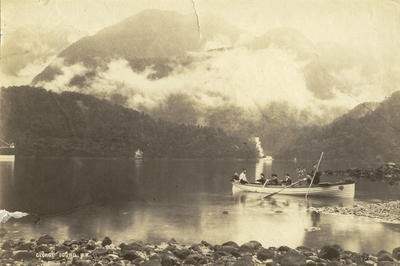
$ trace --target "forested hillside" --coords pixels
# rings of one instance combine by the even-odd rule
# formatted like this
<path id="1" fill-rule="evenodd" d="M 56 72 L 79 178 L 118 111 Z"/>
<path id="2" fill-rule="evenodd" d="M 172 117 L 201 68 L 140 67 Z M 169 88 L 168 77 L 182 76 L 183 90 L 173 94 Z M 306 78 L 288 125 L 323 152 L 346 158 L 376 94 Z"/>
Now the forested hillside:
<path id="1" fill-rule="evenodd" d="M 195 158 L 204 157 L 210 158 L 223 157 L 254 158 L 256 153 L 254 145 L 242 139 L 228 135 L 220 129 L 173 123 L 161 120 L 156 121 L 147 115 L 95 97 L 73 92 L 65 92 L 58 94 L 40 88 L 21 86 L 20 87 L 1 88 L 0 123 L 1 137 L 16 144 L 16 154 L 33 155 L 70 155 L 93 156 L 133 156 L 136 149 L 141 149 L 147 157 L 191 157 Z"/>
<path id="2" fill-rule="evenodd" d="M 286 148 L 277 154 L 276 157 L 283 158 L 291 158 L 295 157 L 304 159 L 317 158 L 322 151 L 326 152 L 326 157 L 333 159 L 343 159 L 360 160 L 372 162 L 377 160 L 390 161 L 396 161 L 400 160 L 400 91 L 397 91 L 378 105 L 369 103 L 365 105 L 361 104 L 352 111 L 324 127 L 308 127 L 292 142 L 288 143 Z M 361 107 L 365 109 L 365 112 L 360 112 Z"/>

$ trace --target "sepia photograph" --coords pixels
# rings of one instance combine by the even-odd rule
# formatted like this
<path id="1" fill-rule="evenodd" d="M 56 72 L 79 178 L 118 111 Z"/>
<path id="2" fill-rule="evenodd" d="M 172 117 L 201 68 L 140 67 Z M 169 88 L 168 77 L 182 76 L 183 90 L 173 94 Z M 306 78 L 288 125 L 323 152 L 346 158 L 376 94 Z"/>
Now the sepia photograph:
<path id="1" fill-rule="evenodd" d="M 331 266 L 350 265 L 379 266 L 400 265 L 400 0 L 0 0 L 0 265 L 125 265 L 162 266 L 184 265 L 259 266 Z"/>

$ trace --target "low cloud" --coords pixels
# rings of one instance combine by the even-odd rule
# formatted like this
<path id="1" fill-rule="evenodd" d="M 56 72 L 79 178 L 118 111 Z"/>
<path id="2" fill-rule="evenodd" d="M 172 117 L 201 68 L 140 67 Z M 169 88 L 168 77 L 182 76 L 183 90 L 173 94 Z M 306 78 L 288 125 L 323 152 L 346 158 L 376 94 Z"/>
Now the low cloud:
<path id="1" fill-rule="evenodd" d="M 59 52 L 84 34 L 79 32 L 75 29 L 70 27 L 58 27 L 54 29 L 37 26 L 27 25 L 29 26 L 12 29 L 6 27 L 3 32 L 1 47 L 0 79 L 2 86 L 21 85 L 29 84 L 31 80 L 47 66 L 56 57 Z"/>
<path id="2" fill-rule="evenodd" d="M 157 68 L 156 63 L 138 72 L 131 67 L 132 62 L 122 59 L 115 59 L 108 63 L 107 67 L 87 68 L 83 64 L 65 65 L 61 58 L 51 64 L 51 68 L 57 68 L 59 73 L 51 82 L 41 81 L 36 85 L 57 91 L 71 90 L 94 95 L 108 99 L 131 108 L 146 112 L 156 117 L 183 123 L 193 123 L 226 127 L 232 127 L 237 129 L 238 125 L 223 125 L 222 118 L 215 113 L 234 109 L 239 110 L 240 116 L 236 121 L 252 120 L 255 124 L 259 120 L 271 119 L 280 123 L 296 123 L 301 125 L 312 124 L 325 124 L 358 104 L 357 99 L 364 101 L 376 100 L 384 94 L 379 86 L 380 74 L 366 76 L 361 66 L 327 72 L 331 81 L 318 93 L 328 95 L 322 98 L 310 86 L 310 65 L 315 63 L 309 60 L 300 60 L 294 53 L 271 46 L 267 48 L 254 50 L 244 47 L 190 54 L 192 63 L 187 65 L 174 64 L 169 66 L 172 70 L 166 76 L 159 78 L 152 78 Z M 326 81 L 322 76 L 320 83 Z"/>

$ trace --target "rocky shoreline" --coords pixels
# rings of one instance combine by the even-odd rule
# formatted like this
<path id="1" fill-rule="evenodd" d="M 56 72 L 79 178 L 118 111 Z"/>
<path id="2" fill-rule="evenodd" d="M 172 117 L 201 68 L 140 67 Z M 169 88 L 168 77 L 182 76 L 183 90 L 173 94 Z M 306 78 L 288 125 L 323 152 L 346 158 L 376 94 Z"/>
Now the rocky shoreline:
<path id="1" fill-rule="evenodd" d="M 382 181 L 387 183 L 391 185 L 400 185 L 400 169 L 395 162 L 389 162 L 376 168 L 353 168 L 345 170 L 328 170 L 320 172 L 324 175 L 328 176 L 339 176 L 346 180 L 359 179 L 367 179 L 373 181 Z"/>
<path id="2" fill-rule="evenodd" d="M 390 202 L 372 203 L 358 202 L 350 207 L 321 207 L 317 208 L 313 207 L 310 208 L 311 211 L 315 211 L 319 213 L 329 214 L 352 215 L 371 218 L 383 222 L 396 224 L 400 224 L 400 201 L 388 201 Z"/>
<path id="3" fill-rule="evenodd" d="M 196 244 L 186 245 L 179 243 L 175 239 L 157 244 L 138 241 L 127 244 L 123 243 L 116 244 L 108 236 L 101 240 L 91 239 L 69 240 L 58 242 L 52 237 L 47 235 L 28 241 L 21 239 L 17 241 L 11 240 L 1 241 L 0 265 L 78 265 L 82 266 L 91 265 L 136 265 L 151 266 L 160 265 L 164 266 L 181 265 L 233 265 L 237 266 L 266 265 L 280 265 L 284 266 L 295 265 L 386 265 L 400 265 L 400 247 L 396 248 L 391 252 L 381 250 L 375 255 L 344 250 L 339 245 L 327 245 L 317 249 L 301 246 L 294 249 L 286 246 L 264 248 L 258 241 L 252 241 L 239 245 L 232 241 L 227 242 L 220 245 L 212 245 L 205 241 Z"/>

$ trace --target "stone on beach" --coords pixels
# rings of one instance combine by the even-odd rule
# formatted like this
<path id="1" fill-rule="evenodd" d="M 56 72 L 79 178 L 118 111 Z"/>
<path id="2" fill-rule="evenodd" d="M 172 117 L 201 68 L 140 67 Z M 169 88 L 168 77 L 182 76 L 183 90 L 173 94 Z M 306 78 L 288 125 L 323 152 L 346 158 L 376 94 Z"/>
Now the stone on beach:
<path id="1" fill-rule="evenodd" d="M 225 252 L 229 254 L 233 254 L 238 253 L 238 251 L 239 249 L 232 246 L 222 246 L 221 249 L 221 251 Z"/>
<path id="2" fill-rule="evenodd" d="M 144 249 L 142 245 L 137 242 L 135 242 L 128 244 L 128 245 L 124 243 L 122 243 L 118 246 L 121 248 L 121 251 L 125 250 L 129 250 L 142 251 Z"/>
<path id="3" fill-rule="evenodd" d="M 192 255 L 190 255 L 184 260 L 183 264 L 192 265 L 196 265 L 197 263 L 200 259 L 200 257 Z"/>
<path id="4" fill-rule="evenodd" d="M 67 246 L 63 245 L 59 245 L 55 247 L 55 251 L 58 252 L 63 253 L 71 251 L 69 250 L 71 249 Z"/>
<path id="5" fill-rule="evenodd" d="M 91 262 L 87 260 L 79 259 L 81 258 L 74 257 L 72 261 L 72 265 L 77 266 L 87 266 L 91 265 Z"/>
<path id="6" fill-rule="evenodd" d="M 29 242 L 27 243 L 21 242 L 17 244 L 16 247 L 17 250 L 33 250 L 35 245 L 33 244 L 35 243 Z"/>
<path id="7" fill-rule="evenodd" d="M 102 246 L 104 247 L 108 245 L 112 244 L 112 242 L 110 238 L 106 236 L 102 242 Z"/>
<path id="8" fill-rule="evenodd" d="M 366 260 L 364 263 L 365 266 L 374 266 L 375 264 L 375 262 L 371 260 Z"/>
<path id="9" fill-rule="evenodd" d="M 392 256 L 389 252 L 385 250 L 381 250 L 378 254 L 378 261 L 392 261 L 394 260 Z"/>
<path id="10" fill-rule="evenodd" d="M 242 257 L 233 264 L 233 266 L 251 266 L 256 264 L 253 261 L 251 256 L 245 256 L 243 257 Z"/>
<path id="11" fill-rule="evenodd" d="M 278 251 L 283 252 L 288 252 L 292 250 L 290 247 L 286 246 L 280 246 L 278 249 Z"/>
<path id="12" fill-rule="evenodd" d="M 286 253 L 276 257 L 276 260 L 280 265 L 285 266 L 297 266 L 306 265 L 306 257 L 303 255 L 299 253 L 292 251 L 288 251 L 290 252 L 286 252 Z"/>
<path id="13" fill-rule="evenodd" d="M 0 258 L 2 259 L 6 259 L 6 260 L 11 258 L 13 256 L 13 252 L 9 250 L 7 250 L 0 253 Z"/>
<path id="14" fill-rule="evenodd" d="M 211 244 L 204 240 L 203 241 L 202 239 L 201 244 L 207 247 L 211 248 L 213 246 Z"/>
<path id="15" fill-rule="evenodd" d="M 49 253 L 51 252 L 50 248 L 45 245 L 40 245 L 35 248 L 35 252 L 38 253 L 42 252 L 45 253 Z"/>
<path id="16" fill-rule="evenodd" d="M 263 261 L 268 259 L 272 259 L 273 258 L 275 254 L 274 251 L 268 249 L 262 248 L 257 252 L 257 257 L 258 259 Z"/>
<path id="17" fill-rule="evenodd" d="M 264 248 L 258 241 L 250 241 L 239 246 L 236 242 L 230 241 L 212 246 L 206 241 L 197 244 L 187 245 L 172 240 L 167 243 L 155 244 L 145 243 L 138 241 L 128 244 L 121 243 L 118 248 L 115 244 L 102 245 L 102 241 L 97 241 L 93 239 L 85 239 L 66 241 L 61 244 L 57 244 L 52 237 L 46 235 L 35 241 L 26 242 L 22 239 L 17 242 L 10 240 L 2 242 L 2 247 L 8 248 L 0 250 L 0 264 L 23 264 L 38 265 L 47 264 L 52 265 L 56 263 L 64 265 L 142 265 L 147 266 L 160 265 L 164 266 L 185 265 L 234 265 L 239 266 L 246 265 L 295 265 L 327 265 L 399 265 L 398 259 L 400 248 L 394 248 L 392 254 L 385 250 L 380 251 L 376 256 L 344 250 L 338 245 L 327 245 L 318 250 L 302 246 L 295 248 L 285 246 Z M 42 256 L 36 257 L 39 252 Z M 48 244 L 36 244 L 38 243 L 50 243 Z"/>
<path id="18" fill-rule="evenodd" d="M 99 248 L 94 250 L 90 253 L 94 256 L 100 257 L 106 255 L 110 253 L 110 251 L 104 248 Z"/>
<path id="19" fill-rule="evenodd" d="M 239 248 L 239 246 L 236 242 L 230 241 L 223 243 L 222 246 L 231 246 L 232 247 Z"/>
<path id="20" fill-rule="evenodd" d="M 258 249 L 262 247 L 261 243 L 257 242 L 259 241 L 250 241 L 243 244 L 239 247 L 239 252 L 242 253 L 250 252 L 251 253 L 255 253 L 259 250 Z"/>
<path id="21" fill-rule="evenodd" d="M 16 253 L 15 253 L 13 257 L 14 260 L 21 261 L 27 261 L 31 260 L 36 259 L 36 253 L 31 251 L 20 251 Z"/>
<path id="22" fill-rule="evenodd" d="M 315 261 L 311 260 L 306 260 L 306 266 L 316 266 L 317 264 Z"/>
<path id="23" fill-rule="evenodd" d="M 55 242 L 54 238 L 48 235 L 44 235 L 42 236 L 37 240 L 37 244 L 39 245 L 44 244 L 48 245 L 49 244 L 55 244 Z"/>
<path id="24" fill-rule="evenodd" d="M 123 259 L 131 261 L 136 259 L 140 257 L 136 252 L 137 251 L 129 250 L 122 253 L 122 255 Z"/>
<path id="25" fill-rule="evenodd" d="M 161 265 L 164 266 L 171 266 L 178 265 L 180 264 L 177 258 L 173 256 L 170 254 L 163 254 L 161 260 Z"/>
<path id="26" fill-rule="evenodd" d="M 86 245 L 86 249 L 89 250 L 94 250 L 96 247 L 96 242 L 93 240 L 89 240 L 87 244 Z"/>
<path id="27" fill-rule="evenodd" d="M 392 252 L 393 259 L 394 257 L 395 259 L 400 260 L 400 247 L 396 247 L 398 248 L 394 248 Z"/>
<path id="28" fill-rule="evenodd" d="M 319 252 L 318 256 L 323 259 L 335 260 L 340 258 L 340 249 L 335 245 L 327 245 L 323 247 L 322 247 L 320 252 Z"/>
<path id="29" fill-rule="evenodd" d="M 12 240 L 11 239 L 6 241 L 5 241 L 1 247 L 4 250 L 10 250 L 16 246 L 16 243 Z"/>
<path id="30" fill-rule="evenodd" d="M 178 249 L 174 251 L 173 254 L 180 259 L 184 260 L 182 259 L 184 259 L 191 254 L 190 250 L 188 249 Z"/>

